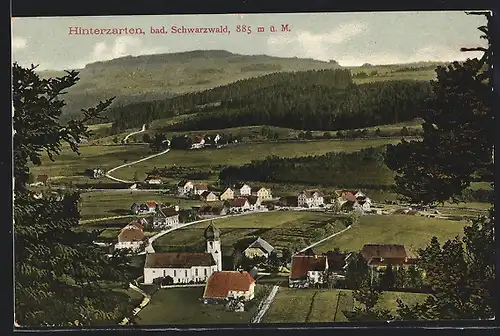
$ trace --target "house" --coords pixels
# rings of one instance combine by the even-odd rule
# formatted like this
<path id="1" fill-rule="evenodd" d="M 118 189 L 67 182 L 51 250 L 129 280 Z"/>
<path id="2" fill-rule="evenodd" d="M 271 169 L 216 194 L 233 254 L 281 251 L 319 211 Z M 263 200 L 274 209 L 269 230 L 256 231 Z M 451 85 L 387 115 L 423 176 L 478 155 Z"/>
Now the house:
<path id="1" fill-rule="evenodd" d="M 246 197 L 245 197 L 248 201 L 250 209 L 251 210 L 256 210 L 260 208 L 261 204 L 261 200 L 259 197 L 255 196 L 248 196 Z"/>
<path id="2" fill-rule="evenodd" d="M 208 184 L 206 183 L 195 183 L 197 184 L 193 184 L 193 193 L 197 195 L 200 195 L 206 191 L 208 191 Z"/>
<path id="3" fill-rule="evenodd" d="M 49 180 L 49 176 L 45 174 L 41 175 L 38 175 L 36 178 L 34 183 L 30 184 L 30 186 L 38 186 L 45 185 L 48 181 Z"/>
<path id="4" fill-rule="evenodd" d="M 178 194 L 184 196 L 189 194 L 193 191 L 194 187 L 194 185 L 191 181 L 187 181 L 183 180 L 185 181 L 181 181 L 177 184 L 178 190 Z"/>
<path id="5" fill-rule="evenodd" d="M 263 239 L 259 237 L 254 241 L 243 251 L 243 253 L 247 258 L 262 257 L 268 258 L 270 254 L 274 251 L 274 247 L 269 244 L 268 242 Z"/>
<path id="6" fill-rule="evenodd" d="M 251 189 L 251 195 L 253 196 L 257 196 L 262 201 L 268 200 L 272 199 L 272 194 L 271 190 L 263 187 L 257 187 Z"/>
<path id="7" fill-rule="evenodd" d="M 404 267 L 417 264 L 418 257 L 403 245 L 393 244 L 365 244 L 361 250 L 361 254 L 363 258 L 368 264 L 372 278 L 385 269 L 389 265 L 395 268 Z"/>
<path id="8" fill-rule="evenodd" d="M 199 149 L 204 147 L 205 143 L 205 138 L 202 136 L 196 136 L 192 138 L 191 150 L 192 149 Z"/>
<path id="9" fill-rule="evenodd" d="M 297 198 L 297 203 L 299 207 L 319 207 L 324 205 L 324 195 L 317 189 L 308 189 L 310 190 L 305 190 L 300 193 L 299 194 Z"/>
<path id="10" fill-rule="evenodd" d="M 208 191 L 204 191 L 200 196 L 201 200 L 208 202 L 218 201 L 218 199 L 217 195 L 213 192 L 206 190 Z"/>
<path id="11" fill-rule="evenodd" d="M 143 247 L 148 244 L 148 240 L 143 231 L 143 224 L 139 221 L 133 221 L 123 228 L 121 230 L 118 236 L 118 242 L 114 248 L 117 249 L 131 249 L 134 251 L 138 251 Z"/>
<path id="12" fill-rule="evenodd" d="M 224 207 L 216 207 L 207 205 L 202 207 L 198 210 L 198 214 L 203 217 L 208 217 L 208 218 L 216 216 L 224 216 L 226 213 L 227 209 Z"/>
<path id="13" fill-rule="evenodd" d="M 179 225 L 179 206 L 174 207 L 168 207 L 162 208 L 158 207 L 153 217 L 152 224 L 153 229 L 158 229 L 156 228 L 165 229 Z"/>
<path id="14" fill-rule="evenodd" d="M 92 171 L 92 178 L 97 179 L 102 177 L 103 175 L 104 177 L 104 171 L 102 169 L 98 168 L 94 168 Z"/>
<path id="15" fill-rule="evenodd" d="M 169 278 L 172 284 L 178 284 L 194 282 L 204 282 L 215 272 L 222 271 L 222 253 L 220 241 L 220 230 L 211 223 L 204 231 L 204 235 L 206 242 L 206 251 L 203 253 L 177 252 L 156 253 L 146 254 L 146 259 L 144 269 L 144 284 L 152 284 L 157 279 Z"/>
<path id="16" fill-rule="evenodd" d="M 251 301 L 254 297 L 255 281 L 249 273 L 245 271 L 222 271 L 211 274 L 205 286 L 203 297 L 205 303 L 222 300 L 228 300 L 232 299 L 236 300 L 240 299 L 244 301 Z"/>
<path id="17" fill-rule="evenodd" d="M 234 190 L 236 195 L 241 196 L 250 196 L 252 193 L 251 187 L 249 185 L 242 183 L 235 185 L 235 189 Z"/>
<path id="18" fill-rule="evenodd" d="M 292 260 L 290 276 L 289 277 L 289 287 L 294 288 L 302 288 L 325 283 L 328 270 L 328 260 L 326 255 L 313 255 L 299 254 L 293 256 Z"/>
<path id="19" fill-rule="evenodd" d="M 161 184 L 163 183 L 162 178 L 156 175 L 150 175 L 152 176 L 148 176 L 145 180 L 146 183 L 151 184 Z"/>
<path id="20" fill-rule="evenodd" d="M 220 195 L 219 199 L 223 201 L 226 200 L 230 200 L 234 199 L 234 191 L 230 188 L 229 187 L 225 189 L 224 190 Z"/>
<path id="21" fill-rule="evenodd" d="M 247 199 L 245 198 L 239 198 L 235 199 L 226 201 L 224 205 L 232 212 L 241 212 L 250 209 L 250 205 Z"/>
<path id="22" fill-rule="evenodd" d="M 326 253 L 328 264 L 328 270 L 329 274 L 334 276 L 333 277 L 336 279 L 342 280 L 345 279 L 345 273 L 350 261 L 352 257 L 352 253 L 343 253 L 335 251 L 330 251 Z"/>
<path id="23" fill-rule="evenodd" d="M 153 201 L 148 201 L 146 202 L 141 204 L 133 203 L 131 207 L 131 210 L 133 214 L 139 214 L 154 213 L 159 205 L 157 202 Z"/>

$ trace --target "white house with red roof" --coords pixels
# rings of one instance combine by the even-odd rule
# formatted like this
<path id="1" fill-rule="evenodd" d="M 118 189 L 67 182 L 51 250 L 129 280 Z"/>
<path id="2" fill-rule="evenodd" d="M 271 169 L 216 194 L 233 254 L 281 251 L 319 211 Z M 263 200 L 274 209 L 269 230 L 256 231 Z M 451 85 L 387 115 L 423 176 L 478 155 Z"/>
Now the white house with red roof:
<path id="1" fill-rule="evenodd" d="M 214 273 L 209 277 L 204 290 L 203 298 L 205 303 L 208 303 L 212 300 L 216 301 L 234 299 L 240 299 L 247 301 L 254 299 L 255 281 L 249 273 L 245 271 L 221 271 Z"/>
<path id="2" fill-rule="evenodd" d="M 131 207 L 131 210 L 133 214 L 143 214 L 154 213 L 159 205 L 157 202 L 153 201 L 148 201 L 146 202 L 141 204 L 133 203 Z"/>
<path id="3" fill-rule="evenodd" d="M 150 175 L 152 176 L 148 176 L 145 180 L 146 183 L 151 184 L 162 184 L 163 182 L 160 176 L 154 175 Z"/>
<path id="4" fill-rule="evenodd" d="M 192 181 L 182 180 L 184 181 L 180 181 L 177 185 L 178 189 L 178 194 L 182 196 L 184 196 L 190 194 L 194 189 L 194 185 Z"/>
<path id="5" fill-rule="evenodd" d="M 234 212 L 241 212 L 247 210 L 251 208 L 250 204 L 247 198 L 240 197 L 235 199 L 225 201 L 224 205 L 229 211 Z"/>
<path id="6" fill-rule="evenodd" d="M 293 256 L 292 260 L 290 276 L 289 277 L 289 287 L 302 288 L 306 288 L 312 285 L 321 284 L 325 283 L 327 277 L 328 267 L 328 259 L 326 255 L 314 255 L 298 254 Z"/>
<path id="7" fill-rule="evenodd" d="M 118 236 L 118 241 L 113 248 L 118 249 L 130 249 L 135 252 L 146 246 L 148 244 L 148 240 L 143 231 L 143 223 L 139 220 L 130 222 L 129 224 L 122 228 Z"/>
<path id="8" fill-rule="evenodd" d="M 192 142 L 191 149 L 199 149 L 204 147 L 205 143 L 205 138 L 202 136 L 196 136 L 192 138 Z"/>

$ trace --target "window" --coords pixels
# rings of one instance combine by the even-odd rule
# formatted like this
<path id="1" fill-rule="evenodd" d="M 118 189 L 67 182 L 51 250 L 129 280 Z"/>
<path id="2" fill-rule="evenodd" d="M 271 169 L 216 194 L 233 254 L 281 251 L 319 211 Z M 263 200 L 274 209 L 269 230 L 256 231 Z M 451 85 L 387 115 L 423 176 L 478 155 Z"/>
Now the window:
<path id="1" fill-rule="evenodd" d="M 176 277 L 177 276 L 176 271 L 176 270 L 173 271 L 174 277 Z"/>
<path id="2" fill-rule="evenodd" d="M 185 270 L 185 275 L 186 279 L 188 276 L 188 272 L 189 271 Z"/>
<path id="3" fill-rule="evenodd" d="M 207 275 L 207 270 L 205 267 L 204 272 L 205 278 Z"/>
<path id="4" fill-rule="evenodd" d="M 195 269 L 195 276 L 198 276 L 198 269 Z"/>

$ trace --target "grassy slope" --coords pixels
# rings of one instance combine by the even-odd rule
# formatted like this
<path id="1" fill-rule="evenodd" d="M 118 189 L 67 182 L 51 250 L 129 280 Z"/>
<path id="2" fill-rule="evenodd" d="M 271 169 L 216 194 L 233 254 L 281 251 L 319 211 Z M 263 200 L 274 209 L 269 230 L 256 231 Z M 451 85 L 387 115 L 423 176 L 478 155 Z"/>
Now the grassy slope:
<path id="1" fill-rule="evenodd" d="M 310 141 L 279 143 L 253 143 L 219 149 L 187 150 L 174 150 L 164 155 L 116 171 L 115 177 L 131 177 L 136 171 L 141 174 L 151 170 L 154 167 L 162 167 L 175 165 L 180 166 L 203 167 L 227 165 L 240 165 L 248 163 L 254 160 L 264 159 L 269 156 L 274 155 L 284 157 L 295 157 L 313 155 L 321 155 L 330 152 L 339 151 L 350 152 L 357 151 L 363 148 L 379 146 L 390 143 L 398 143 L 400 139 L 362 139 L 358 140 L 350 140 Z"/>
<path id="2" fill-rule="evenodd" d="M 222 245 L 227 247 L 231 246 L 241 239 L 250 236 L 260 236 L 275 247 L 292 245 L 297 248 L 301 237 L 308 239 L 313 228 L 319 226 L 324 226 L 324 223 L 331 221 L 335 217 L 331 214 L 313 212 L 301 212 L 291 211 L 289 212 L 275 212 L 252 214 L 240 217 L 236 217 L 225 219 L 214 220 L 214 224 L 221 229 L 221 239 Z M 175 231 L 156 240 L 154 244 L 155 249 L 162 249 L 162 247 L 172 249 L 184 247 L 203 247 L 205 243 L 203 235 L 203 231 L 208 224 L 206 223 L 201 223 L 189 227 Z M 334 231 L 340 231 L 343 227 L 337 226 Z"/>
<path id="3" fill-rule="evenodd" d="M 425 247 L 433 236 L 437 237 L 441 243 L 453 238 L 463 232 L 463 227 L 468 223 L 454 221 L 406 215 L 368 215 L 361 217 L 360 222 L 344 233 L 325 242 L 315 247 L 314 251 L 321 252 L 325 252 L 333 249 L 337 247 L 342 250 L 353 251 L 360 250 L 364 244 L 372 243 L 375 244 L 404 244 L 414 251 L 419 248 Z"/>
<path id="4" fill-rule="evenodd" d="M 263 323 L 294 323 L 317 322 L 347 322 L 342 310 L 352 311 L 354 303 L 351 290 L 301 290 L 286 288 L 280 288 L 275 300 L 264 317 Z M 397 307 L 396 298 L 400 297 L 404 302 L 410 305 L 425 299 L 426 295 L 421 294 L 394 292 L 387 292 L 382 295 L 377 307 L 388 309 L 394 313 Z"/>
<path id="5" fill-rule="evenodd" d="M 257 301 L 249 311 L 239 312 L 226 312 L 223 305 L 204 305 L 200 299 L 203 295 L 204 287 L 195 287 L 193 288 L 175 288 L 159 290 L 152 297 L 151 301 L 137 316 L 136 322 L 141 325 L 176 324 L 216 324 L 239 323 L 249 323 L 258 305 Z M 255 289 L 257 296 L 262 287 L 257 285 Z"/>

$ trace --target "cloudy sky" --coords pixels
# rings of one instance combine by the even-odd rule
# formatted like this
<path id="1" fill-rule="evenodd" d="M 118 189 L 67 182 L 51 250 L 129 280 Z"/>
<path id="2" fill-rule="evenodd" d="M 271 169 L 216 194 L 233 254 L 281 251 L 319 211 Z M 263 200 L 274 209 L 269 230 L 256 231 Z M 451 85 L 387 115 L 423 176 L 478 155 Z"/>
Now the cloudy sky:
<path id="1" fill-rule="evenodd" d="M 32 63 L 40 65 L 39 69 L 63 69 L 80 68 L 91 62 L 107 60 L 124 56 L 214 49 L 243 54 L 263 54 L 286 57 L 314 58 L 320 60 L 337 60 L 342 66 L 354 66 L 366 63 L 379 64 L 402 63 L 421 61 L 445 61 L 460 60 L 479 55 L 472 53 L 462 53 L 458 50 L 463 46 L 473 47 L 485 42 L 479 39 L 478 26 L 486 24 L 483 16 L 471 16 L 458 12 L 407 12 L 288 14 L 251 14 L 147 16 L 25 18 L 12 18 L 12 40 L 13 60 L 25 66 Z M 151 28 L 182 26 L 191 27 L 207 27 L 228 26 L 231 34 L 200 34 L 196 35 L 178 34 L 155 35 L 150 33 Z M 143 28 L 145 35 L 69 35 L 69 27 L 96 28 Z M 289 24 L 290 32 L 268 32 L 270 24 L 280 28 L 282 24 Z M 251 26 L 252 34 L 236 33 L 236 25 Z M 256 31 L 258 26 L 266 26 L 266 32 L 260 34 Z"/>

